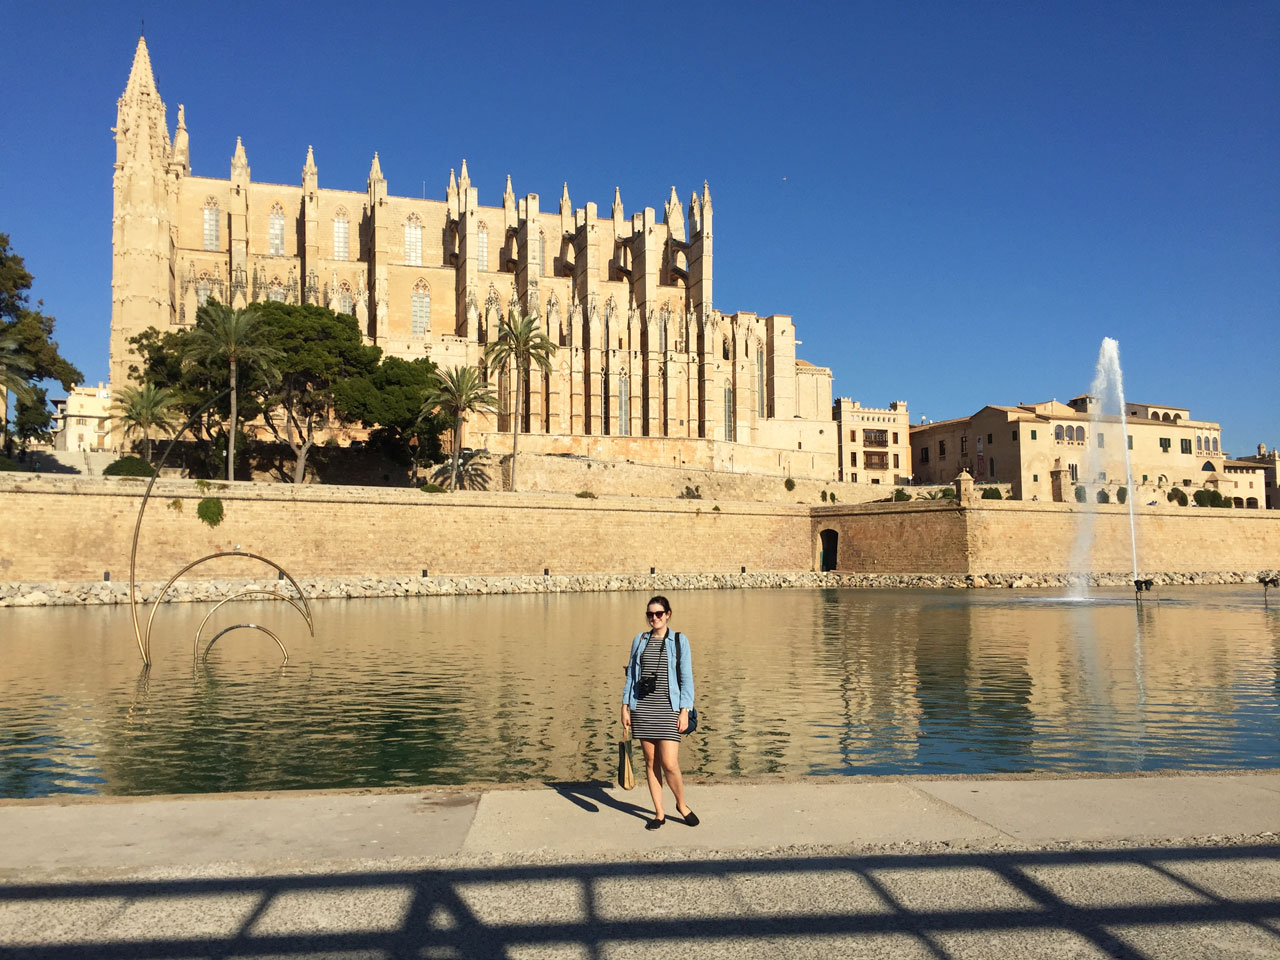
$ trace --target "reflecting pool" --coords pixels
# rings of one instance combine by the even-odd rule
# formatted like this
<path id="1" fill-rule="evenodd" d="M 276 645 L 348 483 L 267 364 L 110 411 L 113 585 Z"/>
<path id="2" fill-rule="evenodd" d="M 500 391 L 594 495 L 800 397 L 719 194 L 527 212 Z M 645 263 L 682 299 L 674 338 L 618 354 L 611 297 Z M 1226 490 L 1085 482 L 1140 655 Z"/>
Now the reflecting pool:
<path id="1" fill-rule="evenodd" d="M 170 604 L 158 612 L 151 672 L 141 675 L 127 607 L 0 609 L 0 798 L 68 793 L 147 794 L 272 789 L 600 779 L 612 777 L 622 678 L 630 638 L 643 627 L 644 593 L 317 601 L 314 640 L 286 605 L 247 602 L 222 608 L 208 629 L 250 619 L 275 629 L 290 648 L 290 663 L 282 668 L 277 647 L 264 634 L 242 630 L 221 637 L 205 664 L 193 664 L 192 638 L 209 604 Z M 1255 768 L 1280 766 L 1280 603 L 1265 607 L 1260 587 L 1167 588 L 1139 607 L 1123 592 L 1083 604 L 1021 591 L 758 590 L 672 594 L 673 626 L 691 636 L 702 726 L 682 747 L 683 768 L 696 778 L 911 773 L 929 774 Z"/>

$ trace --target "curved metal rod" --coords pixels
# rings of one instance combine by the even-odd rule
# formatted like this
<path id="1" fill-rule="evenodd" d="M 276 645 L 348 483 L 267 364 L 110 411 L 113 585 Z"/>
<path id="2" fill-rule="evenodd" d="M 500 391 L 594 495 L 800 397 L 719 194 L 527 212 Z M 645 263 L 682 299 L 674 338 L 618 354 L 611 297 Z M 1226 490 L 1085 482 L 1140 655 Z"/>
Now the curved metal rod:
<path id="1" fill-rule="evenodd" d="M 281 649 L 283 656 L 282 665 L 287 664 L 289 659 L 287 650 L 277 635 L 264 626 L 250 623 L 233 625 L 225 628 L 212 637 L 205 649 L 201 661 L 206 660 L 209 652 L 215 642 L 226 633 L 242 629 L 252 629 L 265 633 L 273 639 Z"/>
<path id="2" fill-rule="evenodd" d="M 307 613 L 301 605 L 292 598 L 273 590 L 254 589 L 245 591 L 235 594 L 220 601 L 207 613 L 196 633 L 193 645 L 193 659 L 198 655 L 198 646 L 202 632 L 208 621 L 220 607 L 229 602 L 251 596 L 263 596 L 289 603 L 307 620 L 311 635 L 314 636 L 314 626 L 307 618 Z"/>
<path id="3" fill-rule="evenodd" d="M 156 480 L 160 476 L 160 471 L 180 436 L 201 416 L 211 407 L 232 391 L 229 386 L 198 409 L 174 435 L 156 466 L 142 498 L 133 535 L 130 561 L 129 600 L 136 641 L 145 667 L 150 667 L 149 646 L 149 625 L 146 644 L 140 627 L 136 601 L 136 557 L 141 524 L 144 511 Z"/>
<path id="4" fill-rule="evenodd" d="M 230 556 L 250 558 L 266 563 L 288 579 L 298 593 L 305 611 L 304 616 L 314 636 L 313 616 L 308 601 L 296 581 L 285 569 L 275 562 L 263 556 L 243 551 L 221 551 L 198 559 L 189 563 L 172 576 L 155 598 L 148 620 L 142 648 L 144 663 L 150 664 L 150 639 L 154 618 L 164 597 L 173 584 L 188 571 L 196 566 L 217 558 Z"/>

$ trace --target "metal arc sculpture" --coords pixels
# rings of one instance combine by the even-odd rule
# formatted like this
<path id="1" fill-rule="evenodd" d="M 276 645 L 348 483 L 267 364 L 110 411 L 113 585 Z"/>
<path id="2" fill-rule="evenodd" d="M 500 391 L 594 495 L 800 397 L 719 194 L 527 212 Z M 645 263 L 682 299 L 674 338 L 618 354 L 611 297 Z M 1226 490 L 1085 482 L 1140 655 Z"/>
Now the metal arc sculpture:
<path id="1" fill-rule="evenodd" d="M 259 561 L 275 569 L 282 577 L 287 579 L 297 593 L 297 600 L 274 590 L 260 589 L 246 590 L 219 601 L 203 620 L 195 635 L 193 656 L 198 658 L 200 638 L 210 618 L 224 603 L 251 596 L 257 596 L 287 602 L 303 617 L 311 635 L 315 634 L 314 619 L 308 599 L 293 576 L 276 562 L 258 554 L 239 550 L 215 552 L 193 561 L 174 574 L 152 601 L 153 606 L 144 631 L 141 626 L 137 599 L 136 568 L 139 538 L 143 516 L 157 478 L 178 439 L 211 407 L 231 392 L 228 387 L 197 410 L 173 436 L 156 466 L 144 493 L 135 523 L 130 560 L 129 602 L 136 640 L 145 670 L 151 666 L 150 643 L 153 624 L 159 605 L 175 582 L 196 566 L 221 557 L 241 557 Z M 284 644 L 274 632 L 259 624 L 245 623 L 223 628 L 205 646 L 204 657 L 219 637 L 234 630 L 251 629 L 264 633 L 275 641 L 283 655 L 283 663 L 288 663 L 288 652 Z"/>

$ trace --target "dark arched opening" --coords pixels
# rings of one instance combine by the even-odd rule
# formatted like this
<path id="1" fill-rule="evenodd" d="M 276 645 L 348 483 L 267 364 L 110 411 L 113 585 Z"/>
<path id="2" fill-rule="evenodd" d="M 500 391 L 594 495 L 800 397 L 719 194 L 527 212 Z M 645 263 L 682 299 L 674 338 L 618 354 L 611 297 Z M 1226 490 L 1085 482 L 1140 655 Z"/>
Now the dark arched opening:
<path id="1" fill-rule="evenodd" d="M 1210 472 L 1215 470 L 1214 464 L 1210 461 L 1205 461 L 1201 469 L 1206 472 Z"/>
<path id="2" fill-rule="evenodd" d="M 831 529 L 825 529 L 820 532 L 820 543 L 821 547 L 819 561 L 820 571 L 833 571 L 837 569 L 838 551 L 838 531 Z"/>

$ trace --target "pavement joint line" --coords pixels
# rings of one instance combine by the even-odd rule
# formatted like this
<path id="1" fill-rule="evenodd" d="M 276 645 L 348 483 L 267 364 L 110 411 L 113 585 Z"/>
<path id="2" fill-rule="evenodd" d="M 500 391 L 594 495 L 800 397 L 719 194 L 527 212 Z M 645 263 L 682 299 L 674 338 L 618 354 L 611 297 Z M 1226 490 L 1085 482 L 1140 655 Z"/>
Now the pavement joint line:
<path id="1" fill-rule="evenodd" d="M 1017 842 L 1018 838 L 1002 829 L 995 824 L 944 800 L 929 792 L 922 783 L 909 783 L 907 786 L 910 791 L 926 800 L 926 802 L 938 805 L 963 818 L 985 827 L 992 829 L 1011 842 Z"/>

